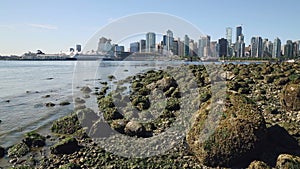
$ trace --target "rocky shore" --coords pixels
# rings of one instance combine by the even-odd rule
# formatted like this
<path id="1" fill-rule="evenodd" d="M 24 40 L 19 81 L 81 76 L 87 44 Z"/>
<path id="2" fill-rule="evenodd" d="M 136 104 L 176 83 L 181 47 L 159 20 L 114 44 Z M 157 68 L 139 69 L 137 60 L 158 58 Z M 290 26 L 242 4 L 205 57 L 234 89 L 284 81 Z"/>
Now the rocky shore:
<path id="1" fill-rule="evenodd" d="M 81 90 L 85 97 L 75 99 L 76 109 L 73 113 L 54 122 L 51 127 L 51 133 L 44 136 L 35 131 L 26 134 L 20 142 L 10 147 L 0 148 L 0 157 L 7 161 L 11 168 L 60 168 L 64 169 L 91 168 L 228 168 L 248 168 L 252 169 L 273 168 L 283 169 L 294 168 L 300 168 L 300 63 L 284 63 L 238 64 L 230 64 L 205 66 L 201 65 L 187 65 L 177 68 L 170 67 L 165 70 L 151 70 L 120 81 L 110 74 L 109 78 L 117 87 L 113 89 L 107 82 L 101 82 L 97 88 L 93 89 L 84 86 Z M 132 142 L 137 151 L 141 151 L 142 157 L 121 156 L 109 150 L 109 146 L 94 138 L 105 138 L 114 137 L 112 133 L 118 133 L 126 138 L 146 140 L 138 146 L 136 142 Z M 161 143 L 171 147 L 162 153 L 154 155 L 146 155 L 140 150 L 152 144 L 149 140 L 162 136 L 170 139 L 164 139 Z M 96 93 L 99 113 L 85 107 L 85 99 Z M 119 145 L 118 150 L 128 154 L 125 146 Z M 155 152 L 164 148 L 157 144 L 151 151 Z M 121 144 L 122 140 L 115 137 Z"/>

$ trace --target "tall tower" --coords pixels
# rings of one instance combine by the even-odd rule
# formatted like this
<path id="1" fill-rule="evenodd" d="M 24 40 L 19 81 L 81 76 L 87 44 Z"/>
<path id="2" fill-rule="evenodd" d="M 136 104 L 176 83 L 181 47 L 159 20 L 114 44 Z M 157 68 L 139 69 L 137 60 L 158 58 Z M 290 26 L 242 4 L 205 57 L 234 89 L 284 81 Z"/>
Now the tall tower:
<path id="1" fill-rule="evenodd" d="M 168 51 L 172 51 L 173 49 L 173 43 L 174 39 L 173 36 L 173 32 L 170 30 L 167 31 L 166 44 L 166 50 Z"/>
<path id="2" fill-rule="evenodd" d="M 227 27 L 226 30 L 226 37 L 228 44 L 228 46 L 231 46 L 232 42 L 232 28 L 231 27 Z"/>
<path id="3" fill-rule="evenodd" d="M 188 35 L 185 35 L 184 42 L 184 56 L 189 56 L 189 51 L 190 53 L 189 48 L 189 43 L 190 39 L 189 39 Z"/>
<path id="4" fill-rule="evenodd" d="M 198 53 L 199 57 L 206 57 L 211 56 L 210 43 L 210 36 L 207 35 L 205 36 L 200 37 L 199 42 Z"/>
<path id="5" fill-rule="evenodd" d="M 278 37 L 274 39 L 273 49 L 272 56 L 273 58 L 277 58 L 281 56 L 281 41 Z"/>
<path id="6" fill-rule="evenodd" d="M 286 45 L 284 45 L 284 55 L 289 58 L 291 58 L 293 55 L 293 42 L 291 40 L 287 40 Z"/>
<path id="7" fill-rule="evenodd" d="M 262 57 L 263 53 L 263 42 L 261 37 L 257 36 L 258 37 L 252 37 L 251 40 L 251 57 Z"/>
<path id="8" fill-rule="evenodd" d="M 219 48 L 219 57 L 222 57 L 227 56 L 228 41 L 229 40 L 227 40 L 223 38 L 222 38 L 218 40 Z"/>
<path id="9" fill-rule="evenodd" d="M 239 39 L 239 36 L 243 35 L 242 34 L 242 26 L 237 26 L 236 29 L 236 43 Z"/>
<path id="10" fill-rule="evenodd" d="M 155 51 L 156 37 L 155 33 L 152 32 L 148 32 L 146 35 L 146 52 L 153 52 Z"/>

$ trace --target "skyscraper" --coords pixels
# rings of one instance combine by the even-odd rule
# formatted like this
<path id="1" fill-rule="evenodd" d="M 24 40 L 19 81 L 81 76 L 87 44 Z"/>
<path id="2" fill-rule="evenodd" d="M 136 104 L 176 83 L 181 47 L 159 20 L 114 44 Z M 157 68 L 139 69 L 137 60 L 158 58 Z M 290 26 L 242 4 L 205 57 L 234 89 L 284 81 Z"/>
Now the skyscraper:
<path id="1" fill-rule="evenodd" d="M 140 39 L 140 46 L 139 44 L 140 48 L 140 53 L 145 52 L 146 48 L 146 40 L 142 39 L 141 41 Z"/>
<path id="2" fill-rule="evenodd" d="M 238 40 L 235 44 L 235 56 L 238 57 L 244 57 L 245 55 L 245 48 L 244 37 L 245 36 L 241 35 L 239 37 L 238 35 Z"/>
<path id="3" fill-rule="evenodd" d="M 286 45 L 284 45 L 284 56 L 289 58 L 293 57 L 293 42 L 291 40 L 287 40 Z"/>
<path id="4" fill-rule="evenodd" d="M 281 56 L 281 41 L 278 37 L 274 39 L 273 49 L 272 56 L 273 58 L 277 58 Z"/>
<path id="5" fill-rule="evenodd" d="M 184 56 L 189 56 L 190 49 L 189 48 L 189 43 L 190 39 L 189 39 L 188 35 L 185 35 L 184 42 Z"/>
<path id="6" fill-rule="evenodd" d="M 132 42 L 134 43 L 130 43 L 130 52 L 132 53 L 139 52 L 140 48 L 140 43 L 138 42 Z"/>
<path id="7" fill-rule="evenodd" d="M 239 36 L 243 35 L 242 34 L 242 26 L 237 26 L 236 29 L 236 43 L 239 39 Z"/>
<path id="8" fill-rule="evenodd" d="M 202 36 L 200 37 L 198 47 L 199 45 L 198 50 L 198 56 L 201 57 L 206 57 L 211 56 L 210 43 L 210 36 L 206 35 L 207 36 Z"/>
<path id="9" fill-rule="evenodd" d="M 226 37 L 228 44 L 228 46 L 231 46 L 232 42 L 232 28 L 231 27 L 227 27 L 226 30 Z"/>
<path id="10" fill-rule="evenodd" d="M 76 50 L 77 52 L 81 52 L 81 45 L 77 44 L 76 46 Z"/>
<path id="11" fill-rule="evenodd" d="M 251 57 L 255 57 L 257 58 L 262 57 L 263 53 L 263 45 L 262 38 L 258 36 L 256 37 L 252 37 L 251 40 Z"/>
<path id="12" fill-rule="evenodd" d="M 148 32 L 146 35 L 146 52 L 154 52 L 156 47 L 155 48 L 156 44 L 156 37 L 155 33 L 151 32 Z"/>
<path id="13" fill-rule="evenodd" d="M 219 57 L 222 57 L 227 56 L 228 41 L 227 39 L 222 38 L 218 40 L 219 48 L 218 52 L 219 50 Z"/>
<path id="14" fill-rule="evenodd" d="M 264 39 L 263 42 L 263 57 L 272 57 L 273 45 L 273 43 L 267 39 Z"/>
<path id="15" fill-rule="evenodd" d="M 166 39 L 166 45 L 165 43 L 166 47 L 167 52 L 168 51 L 172 51 L 173 49 L 173 44 L 174 38 L 173 37 L 173 33 L 170 29 L 169 31 L 168 29 Z"/>

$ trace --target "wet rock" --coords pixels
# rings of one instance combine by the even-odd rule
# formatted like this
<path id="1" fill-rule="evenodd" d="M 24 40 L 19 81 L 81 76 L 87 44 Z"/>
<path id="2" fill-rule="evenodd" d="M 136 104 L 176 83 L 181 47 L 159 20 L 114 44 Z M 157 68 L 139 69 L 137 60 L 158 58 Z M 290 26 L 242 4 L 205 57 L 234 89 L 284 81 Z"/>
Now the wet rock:
<path id="1" fill-rule="evenodd" d="M 99 119 L 99 117 L 93 110 L 89 108 L 85 108 L 85 109 L 78 110 L 76 113 L 80 122 L 81 125 L 85 128 L 90 129 L 93 124 Z"/>
<path id="2" fill-rule="evenodd" d="M 52 154 L 71 154 L 79 150 L 80 148 L 79 144 L 78 146 L 78 141 L 74 138 L 71 137 L 64 139 L 61 141 L 57 143 L 51 147 L 50 148 Z"/>
<path id="3" fill-rule="evenodd" d="M 46 96 L 42 96 L 42 98 L 48 98 L 52 96 L 49 95 L 44 95 Z"/>
<path id="4" fill-rule="evenodd" d="M 4 148 L 0 146 L 0 158 L 4 157 L 5 153 L 5 149 Z"/>
<path id="5" fill-rule="evenodd" d="M 60 134 L 72 134 L 78 130 L 82 128 L 79 122 L 78 118 L 76 114 L 71 114 L 73 115 L 66 116 L 53 122 L 51 129 L 52 132 Z"/>
<path id="6" fill-rule="evenodd" d="M 91 93 L 92 91 L 88 86 L 84 86 L 86 87 L 81 88 L 81 91 L 84 93 Z"/>
<path id="7" fill-rule="evenodd" d="M 56 105 L 54 103 L 50 102 L 48 103 L 46 103 L 45 106 L 48 107 L 54 107 Z"/>
<path id="8" fill-rule="evenodd" d="M 27 146 L 32 147 L 41 147 L 45 145 L 46 144 L 45 140 L 46 142 L 46 138 L 43 136 L 33 131 L 34 132 L 30 132 L 26 134 L 24 139 L 23 140 L 23 141 Z"/>
<path id="9" fill-rule="evenodd" d="M 76 97 L 74 101 L 76 102 L 74 103 L 83 104 L 85 103 L 85 100 L 81 98 L 77 97 L 77 99 Z"/>
<path id="10" fill-rule="evenodd" d="M 287 154 L 282 154 L 278 156 L 276 164 L 276 169 L 295 169 L 300 168 L 300 158 L 299 156 L 295 156 Z"/>
<path id="11" fill-rule="evenodd" d="M 59 169 L 81 169 L 80 165 L 72 163 L 67 163 L 69 164 L 66 164 L 60 167 Z"/>
<path id="12" fill-rule="evenodd" d="M 164 92 L 167 92 L 165 91 L 169 90 L 170 87 L 172 87 L 176 88 L 178 86 L 176 82 L 173 78 L 169 77 L 166 77 L 162 79 L 157 81 L 156 84 L 156 86 Z"/>
<path id="13" fill-rule="evenodd" d="M 249 166 L 248 165 L 248 169 L 271 169 L 267 164 L 261 161 L 256 161 L 256 160 L 252 162 L 251 162 Z"/>
<path id="14" fill-rule="evenodd" d="M 291 110 L 296 111 L 300 110 L 300 84 L 287 84 L 283 89 L 281 95 L 281 102 L 282 106 L 286 108 L 287 110 Z"/>
<path id="15" fill-rule="evenodd" d="M 266 127 L 264 119 L 261 113 L 254 102 L 242 95 L 228 94 L 226 102 L 226 107 L 220 106 L 211 107 L 210 100 L 195 114 L 195 121 L 187 136 L 187 141 L 195 155 L 199 160 L 202 163 L 208 166 L 216 167 L 217 166 L 228 167 L 241 162 L 244 160 L 251 159 L 254 151 L 260 147 L 261 143 L 265 136 L 266 132 Z"/>
<path id="16" fill-rule="evenodd" d="M 25 143 L 21 142 L 22 143 L 19 143 L 8 149 L 8 156 L 11 157 L 21 157 L 27 154 L 30 150 L 30 149 Z"/>
<path id="17" fill-rule="evenodd" d="M 63 101 L 58 104 L 61 106 L 65 106 L 70 104 L 71 103 L 67 101 Z"/>
<path id="18" fill-rule="evenodd" d="M 131 121 L 127 123 L 124 130 L 127 135 L 132 136 L 141 136 L 145 135 L 145 127 L 140 123 L 136 121 Z"/>

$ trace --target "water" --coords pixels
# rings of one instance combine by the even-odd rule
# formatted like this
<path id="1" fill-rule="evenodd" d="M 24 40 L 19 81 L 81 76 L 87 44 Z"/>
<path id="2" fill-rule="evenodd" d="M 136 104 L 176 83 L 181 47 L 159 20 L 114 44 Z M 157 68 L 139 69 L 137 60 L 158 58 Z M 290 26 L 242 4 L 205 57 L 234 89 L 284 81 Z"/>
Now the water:
<path id="1" fill-rule="evenodd" d="M 76 95 L 72 95 L 83 86 L 88 86 L 93 90 L 96 86 L 101 87 L 99 81 L 108 81 L 108 75 L 114 75 L 117 80 L 125 79 L 126 77 L 152 69 L 161 69 L 171 63 L 169 62 L 143 61 L 132 62 L 126 61 L 107 61 L 103 62 L 89 61 L 4 61 L 0 61 L 0 121 L 0 146 L 7 147 L 12 145 L 20 140 L 24 134 L 30 131 L 40 129 L 51 124 L 55 120 L 72 112 L 74 108 L 73 99 Z M 58 106 L 61 101 L 67 101 L 72 104 L 65 106 Z M 45 104 L 49 102 L 57 104 L 53 107 L 46 107 Z M 182 62 L 172 62 L 172 64 L 182 64 Z M 51 97 L 44 97 L 49 94 Z M 108 82 L 112 84 L 114 82 Z"/>

